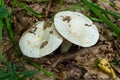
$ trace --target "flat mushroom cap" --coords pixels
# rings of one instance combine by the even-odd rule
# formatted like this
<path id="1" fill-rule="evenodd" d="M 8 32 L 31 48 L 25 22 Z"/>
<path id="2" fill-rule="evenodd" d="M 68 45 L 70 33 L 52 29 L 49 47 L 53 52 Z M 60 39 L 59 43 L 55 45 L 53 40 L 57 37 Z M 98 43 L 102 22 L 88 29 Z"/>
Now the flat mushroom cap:
<path id="1" fill-rule="evenodd" d="M 53 24 L 46 27 L 45 24 L 44 26 L 45 21 L 41 21 L 37 23 L 31 28 L 23 34 L 19 41 L 19 44 L 20 48 L 24 55 L 28 56 L 29 57 L 35 58 L 39 58 L 49 54 L 53 52 L 55 50 L 60 46 L 63 40 L 63 38 L 59 35 L 58 34 L 55 29 Z"/>
<path id="2" fill-rule="evenodd" d="M 84 47 L 88 47 L 92 46 L 96 44 L 99 38 L 99 33 L 96 27 L 93 23 L 92 21 L 82 14 L 77 12 L 67 11 L 61 11 L 63 12 L 59 12 L 55 15 L 54 20 L 55 27 L 56 29 L 59 33 L 59 34 L 72 43 L 77 45 L 80 46 Z"/>

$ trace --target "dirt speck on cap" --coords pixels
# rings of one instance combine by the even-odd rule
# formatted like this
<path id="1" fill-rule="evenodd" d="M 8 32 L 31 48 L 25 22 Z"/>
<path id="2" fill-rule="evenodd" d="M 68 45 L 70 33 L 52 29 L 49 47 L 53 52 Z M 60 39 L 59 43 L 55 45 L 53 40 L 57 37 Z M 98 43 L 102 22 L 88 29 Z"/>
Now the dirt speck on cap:
<path id="1" fill-rule="evenodd" d="M 86 24 L 84 25 L 90 27 L 93 26 L 89 24 Z"/>
<path id="2" fill-rule="evenodd" d="M 67 16 L 63 18 L 63 21 L 67 21 L 68 24 L 71 19 L 69 16 L 68 16 Z"/>
<path id="3" fill-rule="evenodd" d="M 52 23 L 53 22 L 46 21 L 44 24 L 43 30 L 47 30 L 46 29 L 51 27 Z"/>
<path id="4" fill-rule="evenodd" d="M 53 34 L 53 31 L 49 31 L 50 34 Z"/>
<path id="5" fill-rule="evenodd" d="M 40 49 L 45 47 L 48 43 L 48 41 L 45 41 L 41 44 Z"/>
<path id="6" fill-rule="evenodd" d="M 34 33 L 37 29 L 37 27 L 33 27 L 27 32 L 32 33 Z"/>

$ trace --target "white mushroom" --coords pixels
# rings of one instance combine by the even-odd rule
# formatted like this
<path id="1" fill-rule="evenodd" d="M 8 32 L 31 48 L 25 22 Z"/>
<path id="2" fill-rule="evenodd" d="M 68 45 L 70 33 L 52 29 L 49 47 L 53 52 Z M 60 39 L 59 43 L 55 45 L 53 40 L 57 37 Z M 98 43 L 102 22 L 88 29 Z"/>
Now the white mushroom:
<path id="1" fill-rule="evenodd" d="M 63 12 L 59 12 L 55 15 L 54 20 L 55 27 L 56 29 L 59 33 L 59 34 L 72 43 L 77 45 L 80 46 L 84 47 L 88 47 L 92 46 L 96 44 L 99 38 L 99 34 L 97 29 L 95 25 L 92 21 L 82 14 L 77 12 L 67 11 L 61 11 Z"/>
<path id="2" fill-rule="evenodd" d="M 55 29 L 54 26 L 54 24 L 50 25 L 44 21 L 41 21 L 37 23 L 31 28 L 23 34 L 19 41 L 19 44 L 20 48 L 24 55 L 28 56 L 29 57 L 35 58 L 39 58 L 49 54 L 51 53 L 58 48 L 61 44 L 63 40 L 63 38 L 59 35 L 58 34 Z"/>

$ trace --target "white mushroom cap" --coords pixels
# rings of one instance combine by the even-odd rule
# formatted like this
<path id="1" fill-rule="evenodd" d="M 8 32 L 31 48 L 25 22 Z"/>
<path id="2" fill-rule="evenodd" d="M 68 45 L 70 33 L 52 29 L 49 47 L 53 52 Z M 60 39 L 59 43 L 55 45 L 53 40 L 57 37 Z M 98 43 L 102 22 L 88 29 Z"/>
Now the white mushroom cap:
<path id="1" fill-rule="evenodd" d="M 85 16 L 82 14 L 77 12 L 67 11 L 61 11 L 63 12 L 59 12 L 55 15 L 54 20 L 55 27 L 58 32 L 66 39 L 72 43 L 77 45 L 80 46 L 84 47 L 88 47 L 92 46 L 96 44 L 99 38 L 99 34 L 97 29 L 93 22 Z"/>
<path id="2" fill-rule="evenodd" d="M 41 21 L 37 23 L 31 28 L 23 34 L 19 41 L 19 44 L 20 48 L 24 55 L 25 55 L 29 57 L 35 58 L 39 58 L 49 54 L 53 52 L 55 50 L 60 46 L 63 40 L 63 38 L 59 35 L 58 34 L 55 29 L 53 23 L 51 27 L 51 25 L 47 26 L 44 24 L 46 22 L 42 21 Z"/>

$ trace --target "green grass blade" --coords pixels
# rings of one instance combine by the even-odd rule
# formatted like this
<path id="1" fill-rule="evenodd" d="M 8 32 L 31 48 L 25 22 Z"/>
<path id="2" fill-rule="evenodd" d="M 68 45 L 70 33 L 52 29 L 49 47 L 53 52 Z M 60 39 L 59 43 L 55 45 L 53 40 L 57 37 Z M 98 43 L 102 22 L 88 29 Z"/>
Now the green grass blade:
<path id="1" fill-rule="evenodd" d="M 61 8 L 63 4 L 64 0 L 60 0 L 60 2 L 57 8 L 57 12 L 60 11 Z"/>
<path id="2" fill-rule="evenodd" d="M 17 80 L 24 80 L 29 77 L 30 77 L 37 73 L 39 71 L 24 71 L 19 73 L 18 72 L 17 76 L 23 76 L 18 78 L 20 79 Z"/>
<path id="3" fill-rule="evenodd" d="M 102 14 L 94 5 L 87 0 L 82 0 L 90 9 L 93 13 L 94 13 L 103 21 L 116 33 L 118 38 L 120 38 L 120 28 L 118 27 L 113 23 L 106 17 L 103 15 Z"/>
<path id="4" fill-rule="evenodd" d="M 7 71 L 4 75 L 3 73 L 0 77 L 0 80 L 5 80 L 7 79 L 10 80 L 8 79 L 11 75 L 11 73 L 7 73 Z"/>
<path id="5" fill-rule="evenodd" d="M 27 71 L 29 70 L 25 71 L 19 72 L 19 68 L 18 70 L 15 64 L 12 65 L 11 62 L 8 61 L 4 63 L 5 65 L 4 69 L 3 67 L 0 67 L 0 80 L 24 80 L 29 77 L 30 77 L 38 72 L 39 71 Z"/>
<path id="6" fill-rule="evenodd" d="M 4 6 L 4 0 L 0 0 L 0 7 L 3 6 Z"/>
<path id="7" fill-rule="evenodd" d="M 71 5 L 65 8 L 64 10 L 72 10 L 81 9 L 82 7 L 82 5 L 80 4 L 74 4 L 72 5 Z"/>
<path id="8" fill-rule="evenodd" d="M 8 10 L 5 6 L 1 6 L 0 9 L 0 19 L 3 19 L 7 17 L 9 13 L 8 14 Z"/>
<path id="9" fill-rule="evenodd" d="M 50 0 L 18 0 L 21 2 L 48 2 Z"/>
<path id="10" fill-rule="evenodd" d="M 13 73 L 9 72 L 6 71 L 6 73 L 1 75 L 0 78 L 0 80 L 15 80 L 15 75 L 14 77 Z M 13 79 L 10 79 L 11 78 Z"/>
<path id="11" fill-rule="evenodd" d="M 37 2 L 47 2 L 49 0 L 32 0 L 30 1 Z"/>
<path id="12" fill-rule="evenodd" d="M 91 16 L 86 15 L 88 18 L 95 22 L 104 22 L 102 20 Z"/>
<path id="13" fill-rule="evenodd" d="M 2 42 L 2 32 L 3 22 L 0 18 L 0 46 Z M 4 57 L 3 57 L 1 49 L 0 50 L 0 62 L 4 62 Z"/>
<path id="14" fill-rule="evenodd" d="M 10 62 L 6 62 L 5 65 L 7 67 L 4 68 L 0 67 L 0 80 L 6 80 L 7 79 L 12 75 L 11 66 Z"/>
<path id="15" fill-rule="evenodd" d="M 114 17 L 118 19 L 120 19 L 120 14 L 118 14 L 118 13 L 107 10 L 101 8 L 97 5 L 92 4 L 95 6 L 95 7 L 105 13 L 109 14 Z"/>
<path id="16" fill-rule="evenodd" d="M 46 74 L 48 76 L 55 76 L 55 73 L 48 71 L 45 69 L 41 67 L 37 64 L 32 61 L 33 60 L 27 59 L 28 62 L 35 67 L 39 69 L 38 70 L 42 71 L 42 73 L 43 71 L 45 75 Z"/>
<path id="17" fill-rule="evenodd" d="M 11 21 L 9 17 L 8 18 L 9 13 L 7 8 L 4 6 L 0 6 L 0 43 L 1 43 L 1 39 L 2 39 L 1 35 L 2 31 L 2 27 L 1 26 L 3 26 L 3 19 L 5 19 L 5 25 L 7 29 L 10 36 L 11 41 L 13 41 L 15 43 L 13 32 L 11 26 Z M 1 0 L 1 4 L 2 2 L 2 0 Z"/>
<path id="18" fill-rule="evenodd" d="M 0 68 L 0 77 L 5 74 L 6 74 L 6 72 L 1 66 Z"/>
<path id="19" fill-rule="evenodd" d="M 4 57 L 2 54 L 1 49 L 0 51 L 0 62 L 5 62 Z"/>
<path id="20" fill-rule="evenodd" d="M 38 18 L 41 18 L 42 16 L 42 14 L 36 12 L 31 8 L 26 5 L 25 4 L 14 1 L 14 5 L 15 4 L 20 7 L 26 10 L 31 13 Z"/>
<path id="21" fill-rule="evenodd" d="M 14 34 L 13 30 L 12 29 L 11 22 L 10 18 L 6 17 L 8 18 L 5 18 L 6 27 L 8 31 L 9 36 L 11 40 L 11 41 L 15 43 Z"/>
<path id="22" fill-rule="evenodd" d="M 3 22 L 0 18 L 0 46 L 2 42 L 2 32 Z"/>
<path id="23" fill-rule="evenodd" d="M 113 5 L 113 3 L 109 0 L 102 0 L 102 1 L 111 5 Z"/>

